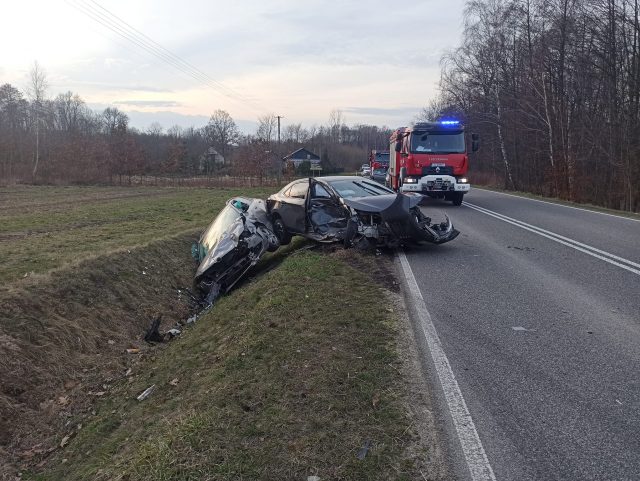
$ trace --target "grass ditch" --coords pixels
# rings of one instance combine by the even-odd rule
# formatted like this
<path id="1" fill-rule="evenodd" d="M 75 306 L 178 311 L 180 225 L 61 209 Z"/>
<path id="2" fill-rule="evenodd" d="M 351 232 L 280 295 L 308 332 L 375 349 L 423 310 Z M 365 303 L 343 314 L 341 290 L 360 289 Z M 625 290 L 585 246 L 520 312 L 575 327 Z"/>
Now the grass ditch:
<path id="1" fill-rule="evenodd" d="M 132 361 L 124 352 L 127 347 L 140 346 L 141 335 L 153 317 L 162 313 L 165 327 L 187 317 L 193 308 L 190 297 L 184 289 L 191 286 L 194 267 L 190 254 L 190 245 L 227 199 L 240 193 L 239 189 L 194 189 L 83 187 L 46 187 L 19 186 L 0 189 L 0 318 L 0 480 L 16 466 L 55 446 L 57 435 L 77 410 L 86 410 L 96 398 L 102 396 Z M 264 196 L 266 189 L 245 189 L 244 194 Z"/>
<path id="2" fill-rule="evenodd" d="M 378 260 L 359 258 L 360 271 L 346 263 L 344 254 L 301 250 L 277 262 L 281 264 L 219 300 L 215 307 L 175 341 L 136 366 L 130 376 L 115 383 L 108 398 L 101 400 L 94 414 L 74 418 L 64 435 L 72 437 L 67 446 L 49 458 L 41 470 L 23 474 L 23 478 L 38 480 L 130 479 L 143 480 L 232 480 L 247 479 L 300 480 L 316 474 L 322 479 L 422 479 L 425 475 L 421 460 L 428 457 L 407 412 L 398 343 L 398 316 L 390 307 L 385 293 L 366 268 Z M 136 396 L 153 384 L 157 388 L 145 401 L 136 401 Z M 356 455 L 367 443 L 370 447 L 363 460 Z"/>

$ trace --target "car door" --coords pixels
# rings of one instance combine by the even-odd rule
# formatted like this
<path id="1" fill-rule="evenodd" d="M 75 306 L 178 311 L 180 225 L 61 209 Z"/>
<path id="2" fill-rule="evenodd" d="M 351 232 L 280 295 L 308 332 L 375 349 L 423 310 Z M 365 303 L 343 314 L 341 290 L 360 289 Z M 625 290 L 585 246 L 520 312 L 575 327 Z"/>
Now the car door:
<path id="1" fill-rule="evenodd" d="M 307 204 L 308 234 L 319 239 L 334 236 L 345 229 L 347 224 L 348 212 L 330 188 L 319 182 L 311 179 Z"/>
<path id="2" fill-rule="evenodd" d="M 285 193 L 280 200 L 281 202 L 278 212 L 287 230 L 293 233 L 305 233 L 306 228 L 305 217 L 305 203 L 309 186 L 308 178 L 293 184 Z"/>

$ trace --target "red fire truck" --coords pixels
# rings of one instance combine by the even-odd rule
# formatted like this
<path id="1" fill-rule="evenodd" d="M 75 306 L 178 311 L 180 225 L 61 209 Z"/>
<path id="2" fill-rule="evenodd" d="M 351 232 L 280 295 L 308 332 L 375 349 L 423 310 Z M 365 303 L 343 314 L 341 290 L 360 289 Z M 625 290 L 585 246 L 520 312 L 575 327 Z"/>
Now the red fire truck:
<path id="1" fill-rule="evenodd" d="M 454 205 L 462 205 L 463 195 L 471 189 L 466 177 L 468 168 L 468 150 L 464 127 L 458 120 L 442 120 L 437 122 L 417 123 L 410 127 L 399 128 L 392 133 L 390 140 L 390 161 L 388 175 L 389 186 L 398 191 L 416 192 L 435 198 L 442 198 L 452 201 Z M 471 134 L 471 151 L 476 152 L 479 147 L 479 134 Z"/>
<path id="2" fill-rule="evenodd" d="M 372 150 L 369 156 L 369 162 L 372 173 L 376 169 L 385 168 L 385 169 L 389 167 L 390 152 L 386 151 L 382 151 Z"/>

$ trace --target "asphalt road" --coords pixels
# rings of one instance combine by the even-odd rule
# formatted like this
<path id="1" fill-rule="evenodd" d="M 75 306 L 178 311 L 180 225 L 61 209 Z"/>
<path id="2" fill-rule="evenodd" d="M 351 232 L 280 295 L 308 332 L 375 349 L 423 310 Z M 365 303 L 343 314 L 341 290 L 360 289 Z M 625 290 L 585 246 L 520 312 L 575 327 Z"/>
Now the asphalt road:
<path id="1" fill-rule="evenodd" d="M 423 209 L 431 218 L 445 212 L 462 234 L 450 244 L 406 250 L 408 260 L 497 480 L 640 480 L 640 222 L 481 190 L 472 190 L 461 207 L 431 199 Z"/>

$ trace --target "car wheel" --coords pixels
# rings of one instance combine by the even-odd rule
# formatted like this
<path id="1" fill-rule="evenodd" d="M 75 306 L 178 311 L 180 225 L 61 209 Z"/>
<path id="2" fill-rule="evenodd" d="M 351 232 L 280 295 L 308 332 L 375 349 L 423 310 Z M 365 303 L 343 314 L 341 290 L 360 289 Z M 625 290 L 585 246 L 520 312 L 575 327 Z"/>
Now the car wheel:
<path id="1" fill-rule="evenodd" d="M 291 241 L 292 236 L 287 230 L 281 218 L 278 217 L 274 219 L 273 224 L 274 232 L 279 241 L 281 245 L 288 245 Z"/>
<path id="2" fill-rule="evenodd" d="M 462 205 L 464 193 L 460 192 L 455 192 L 457 193 L 452 194 L 452 199 L 453 205 L 458 206 Z"/>

